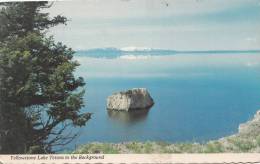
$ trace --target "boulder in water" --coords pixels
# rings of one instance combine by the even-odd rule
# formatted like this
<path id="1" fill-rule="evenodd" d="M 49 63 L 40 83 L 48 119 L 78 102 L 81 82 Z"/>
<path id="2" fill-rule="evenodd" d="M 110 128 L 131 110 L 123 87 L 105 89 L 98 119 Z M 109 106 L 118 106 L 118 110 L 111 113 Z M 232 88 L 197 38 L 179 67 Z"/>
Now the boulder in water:
<path id="1" fill-rule="evenodd" d="M 133 89 L 116 93 L 113 94 L 107 98 L 107 109 L 122 111 L 138 110 L 143 109 L 148 109 L 154 105 L 154 102 L 146 88 L 135 88 Z"/>

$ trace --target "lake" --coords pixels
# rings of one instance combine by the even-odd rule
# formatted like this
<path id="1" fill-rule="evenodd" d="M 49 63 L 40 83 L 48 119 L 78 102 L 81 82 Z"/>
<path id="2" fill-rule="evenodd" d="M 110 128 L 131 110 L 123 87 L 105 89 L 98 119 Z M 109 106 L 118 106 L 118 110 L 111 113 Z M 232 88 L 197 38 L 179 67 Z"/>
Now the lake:
<path id="1" fill-rule="evenodd" d="M 111 57 L 97 57 L 82 53 L 77 53 L 74 58 L 82 65 L 76 70 L 76 75 L 84 77 L 86 83 L 85 106 L 83 111 L 93 113 L 93 117 L 84 127 L 80 129 L 80 136 L 71 143 L 69 147 L 95 141 L 102 142 L 145 141 L 188 142 L 196 141 L 199 142 L 204 142 L 236 133 L 238 128 L 239 124 L 244 122 L 253 117 L 254 113 L 260 108 L 260 53 L 191 53 L 158 55 L 154 54 L 134 54 L 130 53 Z M 140 87 L 148 89 L 156 104 L 147 112 L 143 112 L 135 114 L 119 113 L 109 113 L 106 109 L 106 98 L 113 93 L 120 91 Z"/>

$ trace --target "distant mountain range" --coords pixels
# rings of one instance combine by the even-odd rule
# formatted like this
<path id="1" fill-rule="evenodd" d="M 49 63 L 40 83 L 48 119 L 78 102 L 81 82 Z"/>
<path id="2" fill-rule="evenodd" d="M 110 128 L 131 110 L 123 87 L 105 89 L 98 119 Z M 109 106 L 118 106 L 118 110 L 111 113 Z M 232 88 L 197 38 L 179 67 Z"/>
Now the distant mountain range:
<path id="1" fill-rule="evenodd" d="M 120 48 L 122 49 L 114 48 L 100 48 L 84 50 L 80 50 L 76 51 L 76 56 L 85 56 L 99 58 L 116 58 L 122 56 L 128 55 L 139 56 L 163 56 L 167 55 L 184 54 L 222 54 L 249 53 L 259 53 L 260 55 L 260 50 L 217 50 L 197 51 L 180 51 L 164 49 L 158 49 L 138 47 L 127 47 L 125 48 Z"/>

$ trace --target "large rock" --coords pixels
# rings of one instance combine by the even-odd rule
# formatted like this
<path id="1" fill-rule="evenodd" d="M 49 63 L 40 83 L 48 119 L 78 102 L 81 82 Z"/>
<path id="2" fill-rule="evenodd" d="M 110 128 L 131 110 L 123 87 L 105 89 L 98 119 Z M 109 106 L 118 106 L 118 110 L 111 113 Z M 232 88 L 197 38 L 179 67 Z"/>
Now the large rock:
<path id="1" fill-rule="evenodd" d="M 243 135 L 243 134 L 245 135 L 256 136 L 260 134 L 260 110 L 258 110 L 254 116 L 253 119 L 252 119 L 245 123 L 239 125 L 239 134 Z"/>
<path id="2" fill-rule="evenodd" d="M 126 111 L 144 109 L 149 109 L 152 105 L 153 107 L 154 102 L 146 88 L 135 88 L 130 90 L 116 93 L 113 94 L 107 98 L 107 109 L 115 110 L 119 110 Z"/>

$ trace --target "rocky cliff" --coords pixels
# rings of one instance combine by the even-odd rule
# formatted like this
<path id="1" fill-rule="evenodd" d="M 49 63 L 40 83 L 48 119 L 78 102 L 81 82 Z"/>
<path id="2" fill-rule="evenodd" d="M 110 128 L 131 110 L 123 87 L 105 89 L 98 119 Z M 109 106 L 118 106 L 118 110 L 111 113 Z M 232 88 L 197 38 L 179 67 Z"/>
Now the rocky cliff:
<path id="1" fill-rule="evenodd" d="M 250 120 L 247 122 L 239 125 L 239 129 L 237 130 L 239 130 L 238 135 L 240 135 L 255 136 L 260 135 L 260 110 L 258 111 L 257 111 L 252 120 Z"/>

